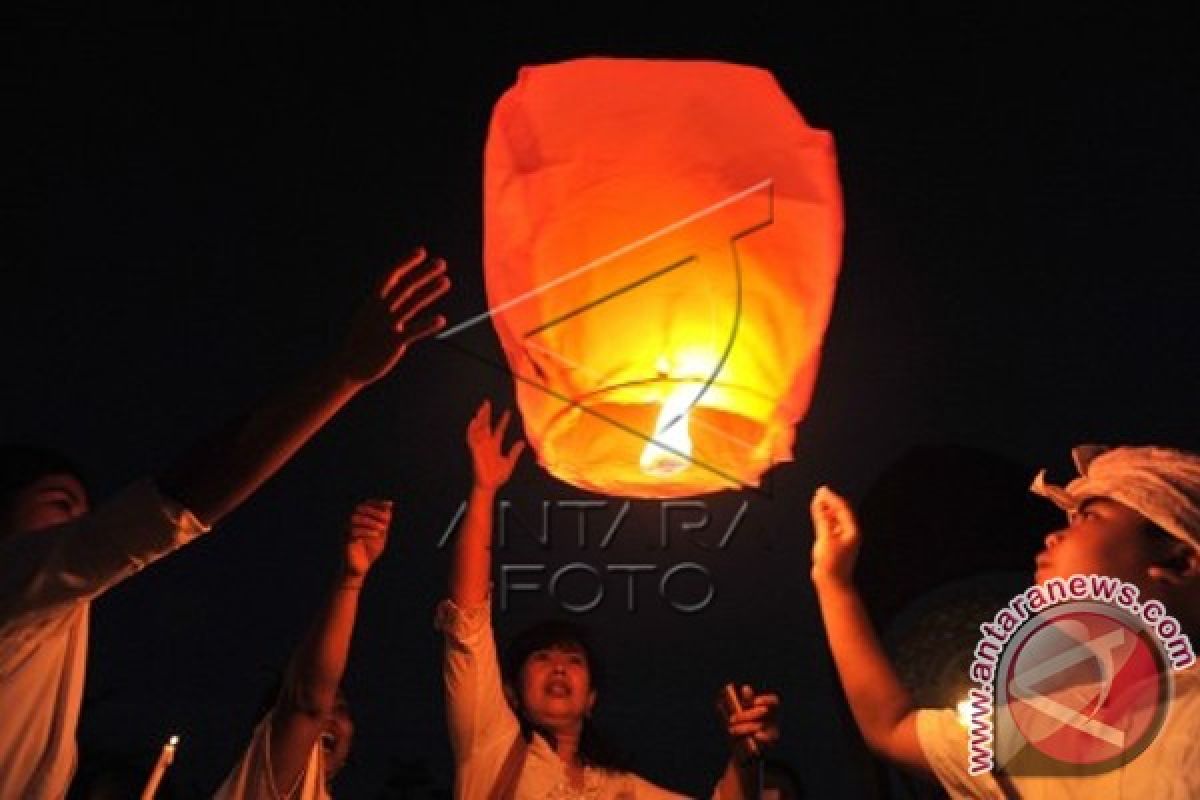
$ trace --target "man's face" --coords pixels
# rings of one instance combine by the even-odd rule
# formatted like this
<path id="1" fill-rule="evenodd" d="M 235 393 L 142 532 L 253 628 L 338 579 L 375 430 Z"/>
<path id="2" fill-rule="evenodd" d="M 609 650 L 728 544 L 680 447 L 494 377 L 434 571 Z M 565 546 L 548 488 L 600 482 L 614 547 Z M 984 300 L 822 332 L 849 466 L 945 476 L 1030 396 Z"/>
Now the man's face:
<path id="1" fill-rule="evenodd" d="M 40 478 L 17 492 L 10 503 L 8 512 L 4 520 L 0 521 L 4 534 L 24 533 L 48 528 L 68 522 L 86 513 L 89 507 L 86 492 L 80 481 L 70 474 L 50 474 Z"/>
<path id="2" fill-rule="evenodd" d="M 590 673 L 585 653 L 578 646 L 562 645 L 536 650 L 528 656 L 520 672 L 520 701 L 523 710 L 533 723 L 551 730 L 577 730 L 594 705 L 596 695 L 590 684 Z"/>
<path id="3" fill-rule="evenodd" d="M 333 712 L 323 728 L 320 741 L 324 754 L 327 780 L 332 780 L 345 764 L 354 734 L 354 726 L 344 695 L 339 691 Z"/>
<path id="4" fill-rule="evenodd" d="M 1074 574 L 1097 574 L 1110 576 L 1145 587 L 1150 562 L 1143 539 L 1143 530 L 1148 521 L 1139 513 L 1116 501 L 1105 498 L 1095 498 L 1086 501 L 1070 515 L 1067 527 L 1048 535 L 1045 540 L 1046 548 L 1036 556 L 1035 580 L 1039 583 L 1054 577 L 1067 578 Z"/>

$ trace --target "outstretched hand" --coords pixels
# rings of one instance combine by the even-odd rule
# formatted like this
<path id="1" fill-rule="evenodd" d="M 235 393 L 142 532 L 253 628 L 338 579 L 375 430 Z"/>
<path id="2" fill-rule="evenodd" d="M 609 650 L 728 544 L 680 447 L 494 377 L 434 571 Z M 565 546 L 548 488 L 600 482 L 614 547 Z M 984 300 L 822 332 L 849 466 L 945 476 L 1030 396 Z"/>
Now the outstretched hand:
<path id="1" fill-rule="evenodd" d="M 467 430 L 467 440 L 472 456 L 475 485 L 480 488 L 495 489 L 507 482 L 525 445 L 524 440 L 517 440 L 505 454 L 503 446 L 506 429 L 511 416 L 511 410 L 505 410 L 493 429 L 491 421 L 492 412 L 490 400 L 484 400 L 469 424 Z"/>
<path id="2" fill-rule="evenodd" d="M 344 554 L 344 572 L 346 577 L 359 579 L 363 578 L 385 549 L 392 517 L 392 500 L 367 500 L 358 504 L 350 518 L 346 535 Z"/>
<path id="3" fill-rule="evenodd" d="M 811 576 L 814 582 L 831 581 L 841 584 L 851 584 L 853 571 L 861 542 L 858 525 L 852 510 L 846 500 L 823 485 L 814 494 L 810 508 L 814 529 Z"/>
<path id="4" fill-rule="evenodd" d="M 391 370 L 413 343 L 436 333 L 446 325 L 443 315 L 418 316 L 449 290 L 451 283 L 446 273 L 446 262 L 440 258 L 426 259 L 426 251 L 419 246 L 412 254 L 382 277 L 373 293 L 357 309 L 337 357 L 337 365 L 347 379 L 364 385 L 379 380 Z"/>

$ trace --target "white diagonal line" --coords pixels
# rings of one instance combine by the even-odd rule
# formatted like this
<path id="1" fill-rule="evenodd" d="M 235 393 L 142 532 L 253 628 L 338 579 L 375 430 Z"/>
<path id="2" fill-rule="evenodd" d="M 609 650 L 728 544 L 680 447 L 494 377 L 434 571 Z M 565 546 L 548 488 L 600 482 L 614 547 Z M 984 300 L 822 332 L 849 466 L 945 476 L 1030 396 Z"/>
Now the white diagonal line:
<path id="1" fill-rule="evenodd" d="M 657 238 L 661 237 L 740 200 L 749 195 L 772 185 L 773 179 L 767 178 L 760 182 L 725 198 L 707 207 L 595 259 L 574 270 L 484 312 L 446 329 L 437 335 L 436 339 L 445 339 L 488 318 L 503 312 L 533 296 L 548 291 L 565 282 L 569 281 L 625 254 Z"/>
<path id="2" fill-rule="evenodd" d="M 1021 672 L 1014 676 L 1014 684 L 1027 691 L 1033 691 L 1032 687 L 1043 680 L 1056 674 L 1064 669 L 1089 658 L 1097 659 L 1093 644 L 1110 649 L 1121 645 L 1124 641 L 1125 632 L 1121 629 L 1117 628 L 1108 633 L 1085 642 L 1081 642 L 1059 654 Z"/>
<path id="3" fill-rule="evenodd" d="M 1093 645 L 1098 645 L 1110 651 L 1124 642 L 1124 630 L 1116 629 L 1107 634 L 1077 645 L 1038 665 L 1015 675 L 1012 682 L 1013 694 L 1042 713 L 1077 730 L 1087 733 L 1116 747 L 1123 747 L 1125 732 L 1093 718 L 1086 717 L 1076 709 L 1065 706 L 1037 691 L 1034 685 L 1081 661 L 1097 657 Z M 1103 694 L 1107 695 L 1107 687 L 1102 685 Z M 1106 681 L 1112 680 L 1110 676 L 1105 676 Z"/>

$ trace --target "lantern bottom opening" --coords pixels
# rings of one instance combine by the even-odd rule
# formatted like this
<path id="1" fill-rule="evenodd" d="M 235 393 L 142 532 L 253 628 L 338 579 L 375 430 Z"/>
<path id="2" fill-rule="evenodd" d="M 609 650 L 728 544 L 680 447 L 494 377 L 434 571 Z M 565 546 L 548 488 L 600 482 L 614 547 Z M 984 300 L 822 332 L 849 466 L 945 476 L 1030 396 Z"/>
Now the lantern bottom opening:
<path id="1" fill-rule="evenodd" d="M 605 494 L 644 498 L 685 497 L 758 485 L 760 477 L 774 462 L 790 460 L 792 425 L 771 426 L 752 418 L 730 411 L 698 405 L 688 411 L 686 422 L 691 448 L 690 454 L 674 448 L 670 435 L 656 435 L 656 425 L 660 424 L 662 405 L 658 402 L 632 403 L 594 402 L 566 409 L 554 419 L 540 437 L 531 430 L 543 466 L 556 477 L 578 487 Z M 683 464 L 668 470 L 645 468 L 645 450 L 660 442 L 665 446 L 657 455 L 680 460 Z"/>

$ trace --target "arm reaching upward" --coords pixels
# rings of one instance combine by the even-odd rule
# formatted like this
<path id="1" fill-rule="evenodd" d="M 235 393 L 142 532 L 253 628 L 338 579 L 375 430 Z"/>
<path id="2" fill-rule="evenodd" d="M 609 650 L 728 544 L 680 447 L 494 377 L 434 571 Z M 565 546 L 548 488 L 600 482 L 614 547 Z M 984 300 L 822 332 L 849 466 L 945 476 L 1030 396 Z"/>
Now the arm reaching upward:
<path id="1" fill-rule="evenodd" d="M 322 733 L 335 706 L 348 655 L 356 617 L 360 592 L 368 572 L 386 546 L 392 511 L 392 501 L 372 500 L 359 503 L 350 519 L 345 538 L 342 563 L 333 585 L 306 636 L 293 654 L 281 693 L 273 710 L 269 746 L 274 785 L 282 790 L 294 786 L 307 764 L 314 744 Z"/>
<path id="2" fill-rule="evenodd" d="M 517 441 L 505 453 L 503 443 L 511 412 L 507 410 L 503 412 L 496 426 L 492 427 L 490 401 L 485 399 L 468 425 L 467 438 L 473 461 L 473 483 L 468 505 L 454 550 L 449 579 L 449 597 L 458 608 L 469 608 L 485 603 L 489 593 L 491 566 L 491 545 L 495 492 L 508 480 L 525 445 L 524 441 Z"/>
<path id="3" fill-rule="evenodd" d="M 418 248 L 411 256 L 382 277 L 369 297 L 360 305 L 338 350 L 299 380 L 175 460 L 160 474 L 158 483 L 164 494 L 180 503 L 204 523 L 211 526 L 245 500 L 288 461 L 300 447 L 363 388 L 388 374 L 412 344 L 440 330 L 446 324 L 443 316 L 418 317 L 451 286 L 443 259 L 426 260 L 424 249 Z"/>
<path id="4" fill-rule="evenodd" d="M 852 713 L 865 741 L 873 751 L 897 763 L 919 771 L 929 772 L 929 766 L 917 738 L 916 716 L 910 694 L 900 681 L 875 633 L 852 577 L 853 569 L 861 541 L 857 522 L 846 500 L 822 486 L 814 495 L 810 509 L 814 526 L 811 573 L 834 662 Z"/>
<path id="5" fill-rule="evenodd" d="M 505 697 L 488 604 L 490 584 L 493 503 L 497 489 L 508 480 L 524 445 L 518 441 L 505 453 L 502 446 L 509 415 L 507 411 L 493 430 L 490 402 L 484 400 L 467 427 L 467 440 L 472 456 L 474 478 L 468 506 L 455 542 L 450 564 L 448 600 L 439 607 L 439 626 L 447 636 L 443 669 L 449 735 L 456 762 L 456 796 L 483 797 L 488 794 L 502 768 L 508 749 L 519 734 L 519 724 Z"/>

